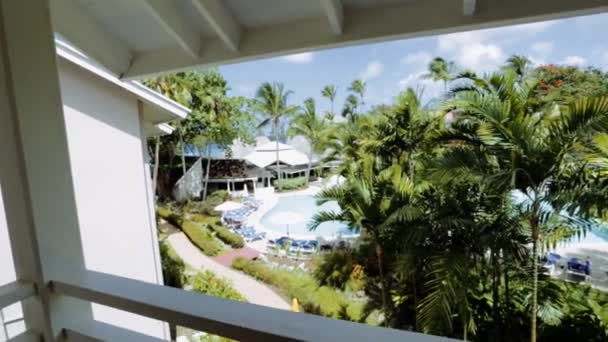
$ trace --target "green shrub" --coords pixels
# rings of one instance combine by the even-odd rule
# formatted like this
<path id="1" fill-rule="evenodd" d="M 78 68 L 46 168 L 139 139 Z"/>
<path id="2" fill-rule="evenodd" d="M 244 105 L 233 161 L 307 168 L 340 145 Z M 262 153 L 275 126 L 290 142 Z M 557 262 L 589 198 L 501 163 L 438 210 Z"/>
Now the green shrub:
<path id="1" fill-rule="evenodd" d="M 321 285 L 327 285 L 338 288 L 344 289 L 349 279 L 355 264 L 353 256 L 351 251 L 344 249 L 339 249 L 323 255 L 323 256 L 314 272 L 314 277 L 318 280 Z"/>
<path id="2" fill-rule="evenodd" d="M 181 228 L 182 230 L 195 245 L 205 254 L 211 256 L 215 256 L 219 254 L 223 250 L 221 245 L 216 241 L 210 231 L 196 223 L 191 221 L 183 221 Z"/>
<path id="3" fill-rule="evenodd" d="M 157 215 L 180 228 L 197 247 L 205 254 L 211 256 L 217 256 L 223 249 L 219 242 L 215 240 L 213 234 L 206 228 L 192 221 L 185 220 L 180 216 L 169 209 L 165 208 L 157 208 Z M 193 217 L 198 217 L 197 215 L 193 215 Z M 209 218 L 212 219 L 216 218 Z"/>
<path id="4" fill-rule="evenodd" d="M 172 248 L 172 247 L 165 242 L 161 242 L 159 247 L 160 251 L 161 259 L 161 263 L 164 281 L 165 285 L 177 288 L 182 288 L 184 284 L 185 278 L 184 273 L 185 269 L 185 265 L 183 261 L 176 253 Z"/>
<path id="5" fill-rule="evenodd" d="M 338 318 L 358 321 L 362 320 L 364 303 L 360 301 L 352 301 L 348 299 L 344 292 L 325 286 L 320 286 L 313 277 L 304 272 L 296 271 L 290 271 L 272 268 L 258 261 L 252 261 L 238 256 L 233 262 L 232 267 L 276 288 L 281 294 L 289 299 L 293 298 L 297 298 L 306 312 L 334 318 Z"/>
<path id="6" fill-rule="evenodd" d="M 239 235 L 233 232 L 221 224 L 220 218 L 207 216 L 200 214 L 196 214 L 192 216 L 192 220 L 206 225 L 206 227 L 215 232 L 215 236 L 223 242 L 229 245 L 234 248 L 242 248 L 245 244 L 244 239 Z"/>
<path id="7" fill-rule="evenodd" d="M 281 189 L 281 191 L 289 191 L 303 189 L 306 187 L 306 182 L 305 177 L 298 177 L 296 178 L 290 178 L 278 180 L 277 179 L 274 183 L 276 189 Z"/>
<path id="8" fill-rule="evenodd" d="M 244 296 L 235 289 L 230 282 L 217 276 L 210 271 L 198 272 L 195 276 L 194 275 L 191 279 L 192 290 L 204 294 L 221 298 L 245 302 L 246 300 Z"/>

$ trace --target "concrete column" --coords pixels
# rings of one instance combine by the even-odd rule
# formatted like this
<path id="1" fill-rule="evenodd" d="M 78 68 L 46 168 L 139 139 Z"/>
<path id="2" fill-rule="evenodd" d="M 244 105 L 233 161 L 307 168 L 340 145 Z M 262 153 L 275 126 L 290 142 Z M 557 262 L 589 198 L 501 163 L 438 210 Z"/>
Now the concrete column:
<path id="1" fill-rule="evenodd" d="M 22 305 L 27 328 L 41 333 L 46 341 L 55 340 L 59 330 L 69 322 L 85 322 L 91 320 L 90 304 L 54 297 L 45 286 L 49 280 L 60 278 L 65 275 L 76 276 L 85 269 L 77 216 L 57 70 L 53 32 L 51 24 L 48 0 L 14 1 L 1 0 L 0 5 L 0 161 L 0 188 L 4 203 L 10 242 L 17 279 L 33 281 L 39 289 L 39 296 L 23 301 Z"/>

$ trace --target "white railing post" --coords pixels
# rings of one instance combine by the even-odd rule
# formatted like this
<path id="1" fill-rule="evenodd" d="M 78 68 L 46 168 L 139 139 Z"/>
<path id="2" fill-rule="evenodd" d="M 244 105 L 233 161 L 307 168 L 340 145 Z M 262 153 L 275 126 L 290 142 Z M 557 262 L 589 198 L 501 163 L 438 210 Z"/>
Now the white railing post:
<path id="1" fill-rule="evenodd" d="M 79 304 L 59 298 L 54 298 L 45 285 L 47 280 L 61 275 L 63 269 L 84 270 L 84 266 L 70 166 L 55 52 L 54 36 L 51 24 L 48 0 L 13 1 L 9 0 L 0 0 L 0 188 L 8 225 L 9 237 L 17 279 L 34 283 L 39 291 L 38 296 L 21 301 L 27 328 L 43 335 L 46 341 L 55 340 L 63 320 L 87 321 L 91 304 Z"/>

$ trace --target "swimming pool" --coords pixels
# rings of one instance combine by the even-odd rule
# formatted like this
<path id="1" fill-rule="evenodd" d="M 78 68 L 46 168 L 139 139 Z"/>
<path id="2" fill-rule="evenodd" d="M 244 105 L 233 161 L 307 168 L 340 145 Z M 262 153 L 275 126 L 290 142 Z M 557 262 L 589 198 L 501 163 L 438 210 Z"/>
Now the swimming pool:
<path id="1" fill-rule="evenodd" d="M 290 234 L 296 236 L 308 236 L 312 237 L 321 236 L 329 238 L 335 237 L 338 235 L 350 235 L 345 224 L 338 222 L 326 222 L 322 224 L 313 232 L 309 231 L 307 227 L 313 217 L 317 212 L 324 211 L 338 211 L 339 207 L 337 203 L 333 202 L 329 202 L 321 206 L 317 206 L 315 197 L 306 195 L 280 197 L 276 205 L 261 218 L 261 224 L 267 229 L 271 231 L 287 235 L 287 228 Z"/>

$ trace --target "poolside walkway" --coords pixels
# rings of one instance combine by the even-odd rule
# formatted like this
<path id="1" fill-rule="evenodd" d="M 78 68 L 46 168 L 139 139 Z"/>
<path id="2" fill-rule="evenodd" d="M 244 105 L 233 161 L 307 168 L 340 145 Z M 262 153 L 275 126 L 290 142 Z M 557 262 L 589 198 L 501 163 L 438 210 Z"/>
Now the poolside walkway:
<path id="1" fill-rule="evenodd" d="M 229 252 L 213 258 L 213 260 L 227 267 L 231 266 L 234 259 L 238 257 L 242 257 L 251 260 L 257 258 L 260 254 L 260 252 L 252 248 L 246 246 L 242 248 L 236 249 Z"/>
<path id="2" fill-rule="evenodd" d="M 286 302 L 269 287 L 248 276 L 236 271 L 217 262 L 212 258 L 205 255 L 195 246 L 189 240 L 183 232 L 172 234 L 167 238 L 168 243 L 172 246 L 176 253 L 189 265 L 194 268 L 199 269 L 208 270 L 220 277 L 230 280 L 234 288 L 242 294 L 246 298 L 249 303 L 286 310 L 290 310 L 290 305 Z"/>

